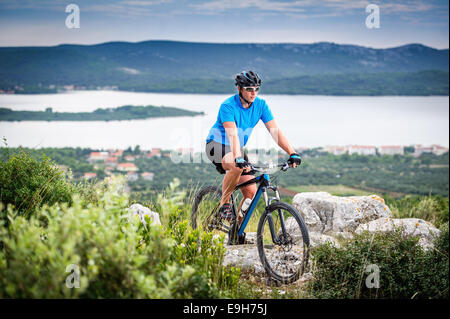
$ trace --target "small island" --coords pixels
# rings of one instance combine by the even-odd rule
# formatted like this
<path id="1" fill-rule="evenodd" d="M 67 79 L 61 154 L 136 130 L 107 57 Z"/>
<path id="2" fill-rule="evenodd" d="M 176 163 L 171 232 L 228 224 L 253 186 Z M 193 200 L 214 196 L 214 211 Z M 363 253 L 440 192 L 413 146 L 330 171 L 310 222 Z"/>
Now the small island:
<path id="1" fill-rule="evenodd" d="M 190 116 L 204 115 L 204 112 L 196 112 L 173 107 L 159 107 L 150 105 L 146 106 L 135 106 L 127 105 L 122 107 L 104 109 L 100 108 L 92 112 L 53 112 L 52 108 L 46 108 L 45 111 L 16 111 L 6 108 L 0 108 L 0 121 L 115 121 L 167 117 Z"/>

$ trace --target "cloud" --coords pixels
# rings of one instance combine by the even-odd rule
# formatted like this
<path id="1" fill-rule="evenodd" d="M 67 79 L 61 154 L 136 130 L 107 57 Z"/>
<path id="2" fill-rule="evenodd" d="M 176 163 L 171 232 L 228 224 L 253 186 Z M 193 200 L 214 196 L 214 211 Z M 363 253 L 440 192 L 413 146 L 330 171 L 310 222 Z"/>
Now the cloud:
<path id="1" fill-rule="evenodd" d="M 162 4 L 170 3 L 173 1 L 171 0 L 130 0 L 128 1 L 121 1 L 120 4 L 128 5 L 133 6 L 138 6 L 142 7 L 149 6 L 156 6 Z"/>
<path id="2" fill-rule="evenodd" d="M 290 2 L 286 1 L 253 0 L 219 0 L 217 1 L 209 1 L 199 4 L 192 4 L 191 6 L 199 11 L 214 12 L 221 12 L 229 10 L 240 9 L 249 9 L 254 8 L 263 11 L 293 12 L 302 12 L 306 9 L 300 7 L 303 6 L 310 5 L 314 2 L 311 0 L 306 0 Z"/>

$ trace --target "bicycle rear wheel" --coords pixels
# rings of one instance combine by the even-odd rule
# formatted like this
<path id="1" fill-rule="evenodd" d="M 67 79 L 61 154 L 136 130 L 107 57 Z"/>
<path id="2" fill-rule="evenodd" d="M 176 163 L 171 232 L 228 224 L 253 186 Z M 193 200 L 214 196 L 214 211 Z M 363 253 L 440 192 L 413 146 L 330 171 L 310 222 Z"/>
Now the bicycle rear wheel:
<path id="1" fill-rule="evenodd" d="M 198 229 L 201 231 L 211 232 L 214 234 L 228 233 L 230 226 L 220 218 L 218 211 L 220 201 L 222 193 L 221 190 L 214 186 L 207 186 L 200 190 L 195 197 L 192 208 L 191 221 L 191 225 L 193 229 Z"/>
<path id="2" fill-rule="evenodd" d="M 305 224 L 302 218 L 295 208 L 288 204 L 278 201 L 271 204 L 262 215 L 258 225 L 257 236 L 257 246 L 260 259 L 268 275 L 275 280 L 285 284 L 295 282 L 303 273 L 308 265 L 309 255 L 309 235 Z"/>

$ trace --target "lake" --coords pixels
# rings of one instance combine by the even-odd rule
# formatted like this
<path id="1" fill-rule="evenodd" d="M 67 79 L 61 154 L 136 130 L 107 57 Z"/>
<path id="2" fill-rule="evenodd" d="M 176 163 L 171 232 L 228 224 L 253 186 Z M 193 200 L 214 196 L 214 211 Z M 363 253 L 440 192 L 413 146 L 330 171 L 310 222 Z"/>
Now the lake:
<path id="1" fill-rule="evenodd" d="M 33 95 L 0 95 L 0 107 L 5 107 L 15 110 L 43 110 L 48 107 L 59 112 L 88 112 L 99 108 L 116 107 L 124 105 L 154 105 L 172 106 L 197 111 L 204 111 L 206 115 L 193 117 L 159 118 L 140 120 L 103 122 L 0 122 L 0 137 L 6 137 L 9 146 L 23 146 L 35 148 L 48 147 L 58 147 L 123 148 L 138 146 L 145 150 L 155 147 L 166 149 L 189 148 L 196 150 L 203 150 L 207 133 L 216 120 L 219 106 L 230 95 L 204 94 L 174 94 L 109 91 L 73 91 L 68 93 Z M 449 147 L 449 96 L 413 97 L 386 96 L 382 97 L 276 95 L 261 95 L 267 102 L 279 126 L 294 147 L 314 147 L 330 145 L 387 145 L 438 144 Z M 255 128 L 247 146 L 251 148 L 266 148 L 277 147 L 261 122 Z"/>

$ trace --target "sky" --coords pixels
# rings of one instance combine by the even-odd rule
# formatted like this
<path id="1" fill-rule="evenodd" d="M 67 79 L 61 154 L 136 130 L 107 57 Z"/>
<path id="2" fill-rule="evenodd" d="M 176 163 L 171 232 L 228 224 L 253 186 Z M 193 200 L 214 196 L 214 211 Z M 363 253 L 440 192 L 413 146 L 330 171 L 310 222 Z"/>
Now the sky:
<path id="1" fill-rule="evenodd" d="M 376 0 L 227 0 L 97 0 L 0 0 L 0 46 L 51 46 L 61 44 L 95 44 L 113 41 L 137 42 L 157 39 L 198 42 L 233 43 L 297 43 L 332 42 L 340 44 L 353 44 L 376 48 L 387 48 L 413 43 L 419 43 L 439 49 L 447 49 L 449 45 L 449 0 L 400 0 L 396 1 Z M 66 13 L 66 8 L 70 3 L 79 7 L 80 20 L 80 28 L 68 28 L 65 21 L 71 12 Z M 366 20 L 370 13 L 366 13 L 366 8 L 370 3 L 379 7 L 379 28 L 367 28 Z"/>

